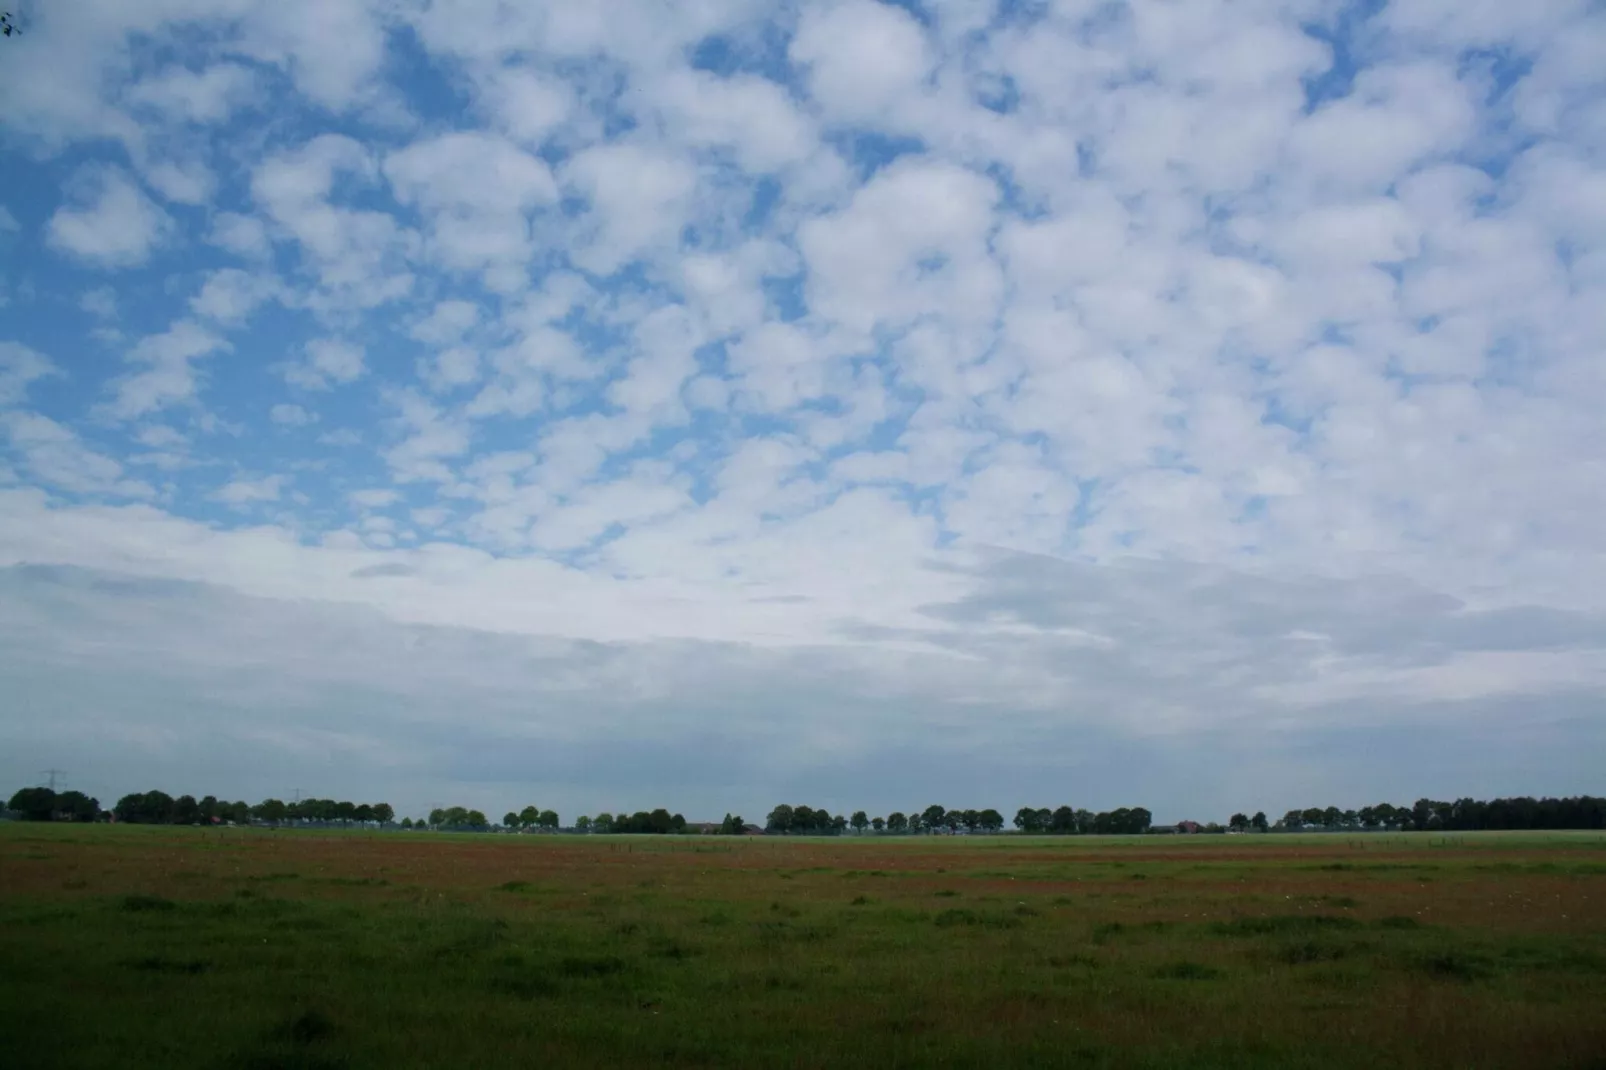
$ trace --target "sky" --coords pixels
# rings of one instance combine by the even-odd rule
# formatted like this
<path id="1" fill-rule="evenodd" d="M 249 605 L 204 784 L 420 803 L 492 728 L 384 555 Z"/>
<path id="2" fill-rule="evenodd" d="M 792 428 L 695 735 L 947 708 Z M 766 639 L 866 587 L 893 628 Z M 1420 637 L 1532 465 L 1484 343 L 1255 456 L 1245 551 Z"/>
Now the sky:
<path id="1" fill-rule="evenodd" d="M 512 2 L 508 0 L 11 0 L 24 33 L 0 42 L 0 791 L 37 782 L 48 767 L 107 803 L 127 791 L 390 800 L 405 815 L 447 805 L 589 813 L 668 806 L 695 821 L 799 802 L 844 813 L 925 807 L 1148 806 L 1160 820 L 1473 795 L 1606 793 L 1606 4 L 1589 0 L 1044 0 Z"/>

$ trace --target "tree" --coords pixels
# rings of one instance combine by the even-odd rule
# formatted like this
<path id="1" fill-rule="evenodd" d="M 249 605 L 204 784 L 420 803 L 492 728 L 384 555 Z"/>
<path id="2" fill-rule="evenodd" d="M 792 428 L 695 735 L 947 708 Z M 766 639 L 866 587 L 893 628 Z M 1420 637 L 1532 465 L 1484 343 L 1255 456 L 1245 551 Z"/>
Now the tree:
<path id="1" fill-rule="evenodd" d="M 254 807 L 252 813 L 257 819 L 269 824 L 276 826 L 284 821 L 287 815 L 287 808 L 285 803 L 278 799 L 268 798 Z"/>
<path id="2" fill-rule="evenodd" d="M 439 808 L 432 809 L 428 816 L 428 824 L 432 827 L 438 827 L 446 823 L 446 810 Z"/>
<path id="3" fill-rule="evenodd" d="M 7 808 L 22 814 L 24 820 L 45 822 L 53 820 L 57 801 L 56 793 L 49 788 L 39 787 L 32 787 L 19 790 L 11 797 Z"/>
<path id="4" fill-rule="evenodd" d="M 980 812 L 978 824 L 981 830 L 988 833 L 996 833 L 1002 831 L 1004 824 L 1003 815 L 994 809 L 988 808 Z"/>
<path id="5" fill-rule="evenodd" d="M 849 819 L 839 814 L 830 818 L 829 828 L 834 834 L 839 834 L 847 828 L 849 824 Z"/>
<path id="6" fill-rule="evenodd" d="M 62 819 L 74 822 L 93 822 L 99 820 L 101 813 L 98 800 L 75 790 L 61 793 L 56 796 L 54 808 L 57 815 Z"/>
<path id="7" fill-rule="evenodd" d="M 887 816 L 886 823 L 886 828 L 888 832 L 895 833 L 902 833 L 908 830 L 908 819 L 902 812 L 894 811 Z"/>
<path id="8" fill-rule="evenodd" d="M 171 821 L 175 824 L 188 825 L 196 824 L 199 819 L 199 805 L 193 796 L 185 794 L 173 802 Z"/>
<path id="9" fill-rule="evenodd" d="M 1269 830 L 1268 819 L 1263 811 L 1257 811 L 1251 818 L 1251 827 L 1260 832 L 1265 832 Z"/>
<path id="10" fill-rule="evenodd" d="M 388 824 L 392 822 L 394 818 L 394 809 L 389 803 L 381 803 L 373 804 L 372 809 L 373 819 L 381 824 Z"/>
<path id="11" fill-rule="evenodd" d="M 853 813 L 849 822 L 856 833 L 862 833 L 869 824 L 869 820 L 867 814 L 862 810 L 858 810 Z"/>
<path id="12" fill-rule="evenodd" d="M 782 804 L 775 807 L 766 818 L 766 830 L 772 833 L 785 834 L 792 831 L 795 814 L 793 807 L 786 804 Z"/>
<path id="13" fill-rule="evenodd" d="M 1235 813 L 1230 818 L 1228 827 L 1234 831 L 1239 832 L 1246 831 L 1249 826 L 1249 819 L 1244 813 Z"/>
<path id="14" fill-rule="evenodd" d="M 613 815 L 607 812 L 601 812 L 592 820 L 592 831 L 599 833 L 610 833 L 613 831 L 614 819 Z"/>
<path id="15" fill-rule="evenodd" d="M 746 835 L 746 825 L 744 819 L 739 815 L 727 812 L 721 824 L 719 835 Z"/>
<path id="16" fill-rule="evenodd" d="M 591 831 L 592 821 L 590 817 L 586 815 L 582 815 L 576 818 L 575 825 L 576 832 L 587 833 Z"/>
<path id="17" fill-rule="evenodd" d="M 555 830 L 559 828 L 560 822 L 559 814 L 551 810 L 542 810 L 538 816 L 537 822 L 540 828 L 551 830 Z"/>
<path id="18" fill-rule="evenodd" d="M 886 826 L 886 820 L 880 817 L 872 818 L 871 825 L 874 831 L 878 833 L 882 832 Z"/>
<path id="19" fill-rule="evenodd" d="M 529 828 L 536 826 L 539 822 L 539 817 L 540 813 L 540 809 L 531 805 L 525 807 L 517 816 L 518 822 L 522 827 Z"/>
<path id="20" fill-rule="evenodd" d="M 367 824 L 371 823 L 375 820 L 374 809 L 371 804 L 360 804 L 355 807 L 354 818 L 358 823 Z"/>
<path id="21" fill-rule="evenodd" d="M 469 810 L 463 823 L 471 827 L 478 828 L 483 828 L 488 827 L 489 823 L 485 815 L 481 812 L 477 810 Z"/>
<path id="22" fill-rule="evenodd" d="M 503 817 L 502 823 L 506 828 L 510 830 L 518 826 L 520 823 L 519 815 L 515 812 L 509 811 Z"/>
<path id="23" fill-rule="evenodd" d="M 1040 833 L 1042 829 L 1037 810 L 1030 807 L 1021 807 L 1017 812 L 1013 820 L 1014 826 L 1023 833 L 1030 834 Z"/>
<path id="24" fill-rule="evenodd" d="M 1072 834 L 1076 832 L 1076 814 L 1074 809 L 1068 806 L 1062 805 L 1053 811 L 1050 820 L 1048 831 L 1058 834 Z"/>
<path id="25" fill-rule="evenodd" d="M 927 830 L 935 830 L 943 825 L 946 814 L 945 808 L 938 805 L 930 805 L 921 814 L 922 825 Z"/>

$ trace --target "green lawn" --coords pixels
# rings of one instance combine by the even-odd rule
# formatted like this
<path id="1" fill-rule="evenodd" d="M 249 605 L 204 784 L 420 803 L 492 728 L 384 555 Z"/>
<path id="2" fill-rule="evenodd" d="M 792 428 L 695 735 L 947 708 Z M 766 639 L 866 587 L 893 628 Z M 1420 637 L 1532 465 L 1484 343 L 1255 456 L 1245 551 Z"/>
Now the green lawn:
<path id="1" fill-rule="evenodd" d="M 796 840 L 700 838 L 450 836 L 7 824 L 0 827 L 0 1067 L 527 1067 L 531 1066 L 1606 1067 L 1606 836 L 1595 834 Z"/>

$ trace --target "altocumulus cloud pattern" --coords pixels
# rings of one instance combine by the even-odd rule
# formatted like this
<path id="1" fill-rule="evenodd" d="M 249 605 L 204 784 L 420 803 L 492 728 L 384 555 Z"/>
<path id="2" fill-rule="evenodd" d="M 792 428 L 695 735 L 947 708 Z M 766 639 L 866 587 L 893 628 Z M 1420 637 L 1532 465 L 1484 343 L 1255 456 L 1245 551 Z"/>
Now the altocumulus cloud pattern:
<path id="1" fill-rule="evenodd" d="M 1187 0 L 507 3 L 499 0 L 12 0 L 25 32 L 0 47 L 0 776 L 22 783 L 52 763 L 109 797 L 155 784 L 253 797 L 302 788 L 422 806 L 532 798 L 570 813 L 673 803 L 693 818 L 798 798 L 829 806 L 1148 804 L 1162 820 L 1299 802 L 1598 790 L 1606 713 L 1606 9 L 1590 0 Z"/>

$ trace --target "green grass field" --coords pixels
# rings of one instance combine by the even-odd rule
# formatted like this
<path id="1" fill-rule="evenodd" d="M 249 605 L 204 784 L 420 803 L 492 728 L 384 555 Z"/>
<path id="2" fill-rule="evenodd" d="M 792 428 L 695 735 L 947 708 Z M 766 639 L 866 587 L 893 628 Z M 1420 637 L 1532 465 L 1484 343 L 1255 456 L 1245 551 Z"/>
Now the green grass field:
<path id="1" fill-rule="evenodd" d="M 1558 1067 L 1606 1067 L 1606 834 L 777 840 L 766 838 L 503 837 L 7 824 L 0 827 L 0 1067 L 158 1068 L 507 1067 Z"/>

